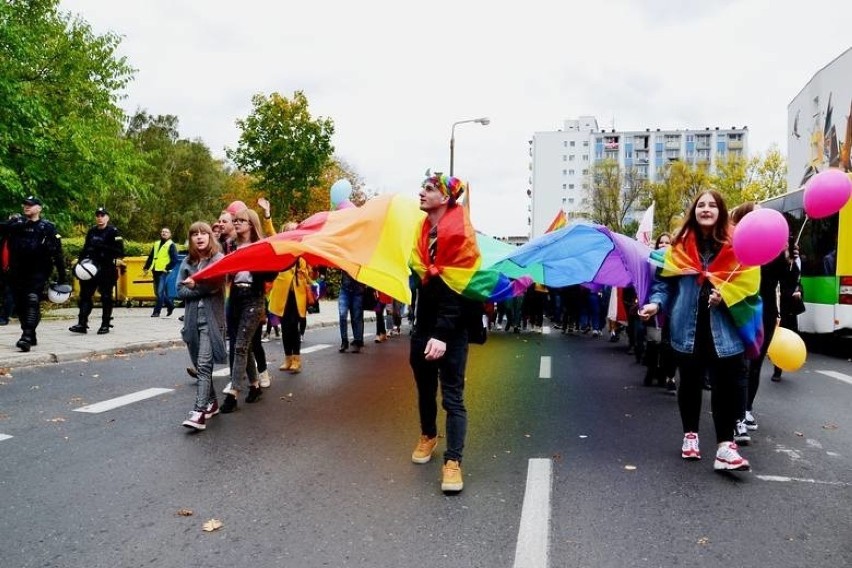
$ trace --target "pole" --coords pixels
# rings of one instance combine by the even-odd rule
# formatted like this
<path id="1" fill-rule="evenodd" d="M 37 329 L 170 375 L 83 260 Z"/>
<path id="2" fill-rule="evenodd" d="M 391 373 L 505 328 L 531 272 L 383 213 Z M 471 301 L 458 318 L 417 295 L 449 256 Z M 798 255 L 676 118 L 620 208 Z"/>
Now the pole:
<path id="1" fill-rule="evenodd" d="M 450 142 L 450 158 L 449 175 L 453 177 L 454 167 L 454 131 L 455 125 L 454 123 L 452 130 Z"/>

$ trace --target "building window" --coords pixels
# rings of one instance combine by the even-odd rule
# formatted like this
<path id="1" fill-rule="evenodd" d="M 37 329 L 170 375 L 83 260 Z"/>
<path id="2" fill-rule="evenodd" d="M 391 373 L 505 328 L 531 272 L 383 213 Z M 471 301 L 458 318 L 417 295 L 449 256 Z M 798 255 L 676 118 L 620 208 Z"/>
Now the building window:
<path id="1" fill-rule="evenodd" d="M 563 157 L 563 161 L 567 161 L 567 155 L 566 155 L 561 156 Z"/>
<path id="2" fill-rule="evenodd" d="M 575 155 L 574 156 L 573 154 L 569 156 L 569 161 L 574 161 Z"/>
<path id="3" fill-rule="evenodd" d="M 567 184 L 562 184 L 562 188 L 563 190 L 567 189 Z"/>
<path id="4" fill-rule="evenodd" d="M 574 198 L 568 198 L 568 202 L 569 204 L 573 204 L 575 200 Z"/>
<path id="5" fill-rule="evenodd" d="M 588 161 L 589 159 L 589 158 L 588 154 L 584 154 L 582 157 L 583 161 Z"/>
<path id="6" fill-rule="evenodd" d="M 571 147 L 575 147 L 575 141 L 571 141 L 570 144 Z"/>
<path id="7" fill-rule="evenodd" d="M 563 147 L 567 147 L 568 142 L 567 141 L 563 141 Z"/>
<path id="8" fill-rule="evenodd" d="M 568 169 L 569 175 L 575 175 L 575 171 L 574 169 L 570 169 L 569 171 Z"/>
<path id="9" fill-rule="evenodd" d="M 588 147 L 589 145 L 589 141 L 587 140 L 585 141 L 583 141 L 583 147 Z"/>
<path id="10" fill-rule="evenodd" d="M 562 174 L 563 176 L 567 175 L 568 171 L 569 170 L 564 169 L 562 170 Z"/>
<path id="11" fill-rule="evenodd" d="M 569 184 L 567 188 L 572 190 L 576 187 L 575 186 L 574 184 Z"/>
<path id="12" fill-rule="evenodd" d="M 589 170 L 587 169 L 583 169 L 582 172 L 583 175 L 587 175 L 589 174 Z"/>

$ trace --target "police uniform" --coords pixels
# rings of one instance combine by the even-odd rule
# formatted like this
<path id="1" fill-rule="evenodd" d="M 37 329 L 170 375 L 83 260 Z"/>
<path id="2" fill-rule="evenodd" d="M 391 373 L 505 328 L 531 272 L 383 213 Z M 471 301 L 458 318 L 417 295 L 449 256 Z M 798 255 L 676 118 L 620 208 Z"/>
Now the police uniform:
<path id="1" fill-rule="evenodd" d="M 22 335 L 16 346 L 23 351 L 29 351 L 31 346 L 37 345 L 36 329 L 40 320 L 40 302 L 44 294 L 46 284 L 55 267 L 57 274 L 57 281 L 62 284 L 67 282 L 60 237 L 52 223 L 44 219 L 32 220 L 22 217 L 9 220 L 0 226 L 8 242 L 10 279 L 22 331 Z M 41 205 L 41 201 L 33 195 L 24 200 L 24 206 Z"/>
<path id="2" fill-rule="evenodd" d="M 93 307 L 93 296 L 96 289 L 100 295 L 102 308 L 102 322 L 97 334 L 107 334 L 111 326 L 111 322 L 113 306 L 113 291 L 118 278 L 116 260 L 124 256 L 124 249 L 123 240 L 117 228 L 111 224 L 107 224 L 103 229 L 96 225 L 90 228 L 86 236 L 83 248 L 79 258 L 91 260 L 97 268 L 97 274 L 92 279 L 80 281 L 80 289 L 78 323 L 69 330 L 76 333 L 86 333 L 88 328 L 88 319 Z M 95 216 L 110 215 L 104 207 L 96 209 Z"/>

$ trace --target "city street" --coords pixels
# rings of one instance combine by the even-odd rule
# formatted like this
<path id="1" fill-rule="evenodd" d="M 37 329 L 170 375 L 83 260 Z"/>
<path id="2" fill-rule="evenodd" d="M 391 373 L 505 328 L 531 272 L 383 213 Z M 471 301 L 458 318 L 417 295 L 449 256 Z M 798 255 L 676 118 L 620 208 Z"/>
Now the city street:
<path id="1" fill-rule="evenodd" d="M 212 417 L 205 432 L 193 433 L 180 426 L 194 400 L 194 384 L 184 370 L 189 358 L 182 347 L 18 369 L 0 379 L 0 554 L 3 567 L 252 566 L 476 567 L 769 566 L 852 566 L 852 364 L 846 359 L 811 353 L 804 369 L 772 384 L 767 363 L 754 409 L 760 427 L 742 453 L 752 461 L 752 473 L 713 473 L 714 436 L 707 395 L 701 429 L 704 460 L 684 463 L 679 454 L 682 435 L 675 397 L 658 387 L 642 387 L 643 368 L 626 354 L 626 345 L 584 335 L 492 333 L 486 345 L 470 347 L 466 393 L 469 427 L 464 463 L 465 490 L 448 497 L 440 492 L 440 451 L 428 465 L 413 465 L 409 456 L 419 434 L 407 334 L 376 345 L 371 334 L 363 354 L 339 353 L 337 328 L 308 329 L 303 346 L 304 372 L 295 376 L 276 371 L 282 360 L 281 341 L 265 343 L 274 382 L 257 404 L 240 403 L 237 413 Z M 217 518 L 222 528 L 205 533 L 203 524 Z M 228 380 L 220 372 L 215 382 L 219 392 Z"/>

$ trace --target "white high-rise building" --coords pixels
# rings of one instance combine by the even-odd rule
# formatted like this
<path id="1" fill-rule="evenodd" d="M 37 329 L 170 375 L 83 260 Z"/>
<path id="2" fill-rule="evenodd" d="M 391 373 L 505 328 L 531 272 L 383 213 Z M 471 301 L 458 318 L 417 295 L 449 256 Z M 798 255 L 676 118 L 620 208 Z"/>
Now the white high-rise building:
<path id="1" fill-rule="evenodd" d="M 707 127 L 702 130 L 666 130 L 646 128 L 640 131 L 623 131 L 599 129 L 596 117 L 582 116 L 575 120 L 565 120 L 562 129 L 554 132 L 536 132 L 530 141 L 529 220 L 531 238 L 543 234 L 561 209 L 570 218 L 583 217 L 588 211 L 591 172 L 596 163 L 609 159 L 616 160 L 623 171 L 632 170 L 637 177 L 654 181 L 658 180 L 664 167 L 672 161 L 684 161 L 693 165 L 706 164 L 713 171 L 719 159 L 747 155 L 747 127 L 724 129 Z"/>

